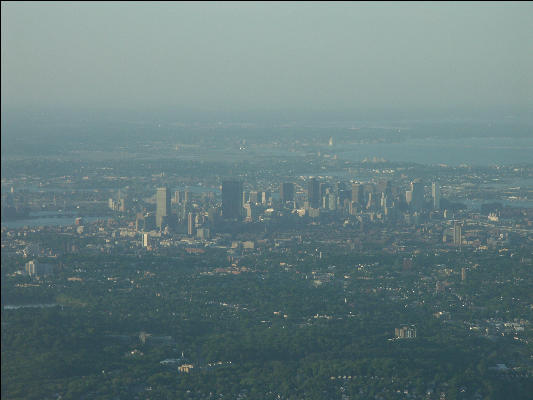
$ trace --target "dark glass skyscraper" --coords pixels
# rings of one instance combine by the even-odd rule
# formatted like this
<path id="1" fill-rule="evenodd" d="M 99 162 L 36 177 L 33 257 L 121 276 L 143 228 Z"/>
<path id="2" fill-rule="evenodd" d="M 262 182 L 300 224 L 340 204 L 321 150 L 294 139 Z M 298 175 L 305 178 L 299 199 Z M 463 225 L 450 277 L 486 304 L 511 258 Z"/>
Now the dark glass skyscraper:
<path id="1" fill-rule="evenodd" d="M 352 186 L 352 202 L 363 205 L 365 199 L 364 198 L 364 189 L 362 184 L 358 183 L 353 183 Z"/>
<path id="2" fill-rule="evenodd" d="M 242 214 L 243 205 L 242 201 L 243 197 L 243 186 L 242 182 L 238 181 L 229 180 L 222 182 L 222 215 L 224 219 L 240 219 Z"/>
<path id="3" fill-rule="evenodd" d="M 280 188 L 280 195 L 282 202 L 293 201 L 294 201 L 294 196 L 295 192 L 294 183 L 286 182 L 288 183 L 282 183 L 281 187 Z"/>
<path id="4" fill-rule="evenodd" d="M 417 179 L 410 183 L 412 184 L 411 185 L 412 199 L 411 206 L 414 211 L 419 211 L 423 209 L 424 207 L 424 186 L 422 182 Z"/>
<path id="5" fill-rule="evenodd" d="M 433 208 L 436 210 L 440 210 L 440 186 L 438 182 L 433 182 L 432 185 L 432 190 Z"/>
<path id="6" fill-rule="evenodd" d="M 308 198 L 309 206 L 312 208 L 320 208 L 321 198 L 320 185 L 319 181 L 315 178 L 313 178 L 309 180 L 308 185 Z"/>

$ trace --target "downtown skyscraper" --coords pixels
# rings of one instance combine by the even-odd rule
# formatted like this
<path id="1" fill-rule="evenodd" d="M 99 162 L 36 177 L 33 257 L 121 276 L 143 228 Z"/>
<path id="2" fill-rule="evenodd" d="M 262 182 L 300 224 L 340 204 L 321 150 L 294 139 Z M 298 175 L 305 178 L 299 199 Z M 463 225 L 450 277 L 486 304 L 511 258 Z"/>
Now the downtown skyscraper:
<path id="1" fill-rule="evenodd" d="M 280 189 L 280 197 L 283 203 L 287 202 L 288 201 L 294 201 L 295 190 L 294 183 L 288 182 L 286 182 L 281 184 Z"/>
<path id="2" fill-rule="evenodd" d="M 242 215 L 243 205 L 243 186 L 242 182 L 233 180 L 222 181 L 222 217 L 225 219 L 240 219 Z"/>
<path id="3" fill-rule="evenodd" d="M 315 178 L 311 178 L 308 183 L 308 197 L 309 207 L 312 208 L 317 209 L 320 207 L 321 203 L 321 196 L 320 185 L 319 181 Z"/>
<path id="4" fill-rule="evenodd" d="M 432 193 L 433 205 L 433 209 L 438 210 L 440 210 L 440 187 L 438 183 L 439 182 L 433 182 L 432 185 Z"/>
<path id="5" fill-rule="evenodd" d="M 171 207 L 171 199 L 170 192 L 167 187 L 162 187 L 157 189 L 156 196 L 156 227 L 161 228 L 165 221 L 170 215 Z"/>

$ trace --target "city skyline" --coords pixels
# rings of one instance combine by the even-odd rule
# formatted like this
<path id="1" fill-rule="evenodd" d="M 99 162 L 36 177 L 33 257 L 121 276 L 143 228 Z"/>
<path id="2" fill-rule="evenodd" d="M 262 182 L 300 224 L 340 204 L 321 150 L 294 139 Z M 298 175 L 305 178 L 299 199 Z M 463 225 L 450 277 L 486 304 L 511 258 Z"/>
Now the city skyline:
<path id="1" fill-rule="evenodd" d="M 1 399 L 96 399 L 285 400 L 308 399 L 355 400 L 530 400 L 533 389 L 533 54 L 533 2 L 1 2 L 1 250 Z"/>

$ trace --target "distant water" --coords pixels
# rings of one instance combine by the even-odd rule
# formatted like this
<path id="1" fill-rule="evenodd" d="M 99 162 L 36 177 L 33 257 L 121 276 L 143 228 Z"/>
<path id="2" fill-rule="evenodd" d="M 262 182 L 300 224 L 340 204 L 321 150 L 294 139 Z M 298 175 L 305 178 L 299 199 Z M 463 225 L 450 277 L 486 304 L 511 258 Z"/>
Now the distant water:
<path id="1" fill-rule="evenodd" d="M 79 217 L 75 215 L 65 215 L 47 211 L 41 211 L 34 213 L 30 213 L 29 218 L 12 220 L 5 221 L 1 220 L 1 226 L 9 228 L 21 228 L 26 226 L 30 227 L 47 226 L 61 226 L 74 225 L 75 219 Z M 83 222 L 93 222 L 104 217 L 83 217 Z"/>
<path id="2" fill-rule="evenodd" d="M 54 307 L 59 305 L 56 303 L 52 303 L 50 304 L 34 304 L 14 305 L 4 305 L 3 308 L 5 310 L 14 310 L 24 308 L 49 308 Z"/>
<path id="3" fill-rule="evenodd" d="M 336 153 L 339 158 L 362 162 L 363 159 L 382 158 L 389 161 L 406 162 L 413 162 L 423 164 L 445 164 L 453 166 L 464 164 L 478 166 L 486 166 L 525 163 L 533 163 L 533 131 L 531 137 L 513 138 L 476 138 L 448 139 L 427 138 L 423 139 L 408 139 L 399 143 L 364 143 L 341 149 L 335 148 L 331 151 Z"/>
<path id="4" fill-rule="evenodd" d="M 340 159 L 354 161 L 377 158 L 393 162 L 411 162 L 428 165 L 444 164 L 454 166 L 465 164 L 475 166 L 488 166 L 533 163 L 533 131 L 530 137 L 503 138 L 485 137 L 448 138 L 444 139 L 432 137 L 428 138 L 408 138 L 400 142 L 389 142 L 346 144 L 323 148 L 320 153 L 335 155 Z M 200 148 L 193 152 L 176 152 L 175 157 L 182 159 L 200 160 L 208 158 L 213 161 L 251 159 L 269 157 L 299 157 L 318 152 L 318 148 L 296 148 L 292 149 L 264 147 L 255 147 L 244 151 L 223 149 L 217 150 Z"/>
<path id="5" fill-rule="evenodd" d="M 523 201 L 518 200 L 512 201 L 514 200 L 495 200 L 491 201 L 474 199 L 476 200 L 467 199 L 463 199 L 458 202 L 463 203 L 470 209 L 475 210 L 479 210 L 483 204 L 488 204 L 499 203 L 506 207 L 530 208 L 533 208 L 533 200 L 521 200 Z"/>

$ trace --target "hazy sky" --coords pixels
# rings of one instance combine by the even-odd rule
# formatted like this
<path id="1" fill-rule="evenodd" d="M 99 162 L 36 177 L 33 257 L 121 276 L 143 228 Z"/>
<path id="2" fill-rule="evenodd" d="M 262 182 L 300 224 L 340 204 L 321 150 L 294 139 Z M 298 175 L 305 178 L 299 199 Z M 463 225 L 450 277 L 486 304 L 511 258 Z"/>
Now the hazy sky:
<path id="1" fill-rule="evenodd" d="M 436 109 L 504 109 L 512 112 L 533 109 L 533 3 L 302 3 L 32 3 L 2 2 L 2 104 L 8 107 L 84 107 L 137 109 L 172 108 L 203 110 L 237 110 Z"/>

